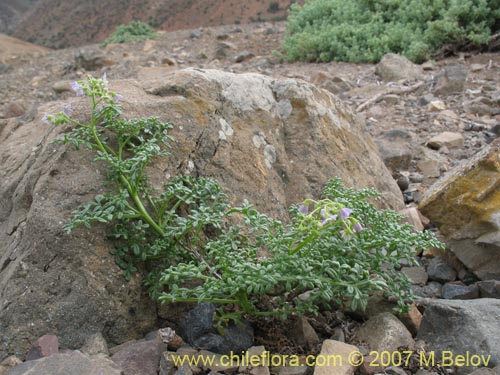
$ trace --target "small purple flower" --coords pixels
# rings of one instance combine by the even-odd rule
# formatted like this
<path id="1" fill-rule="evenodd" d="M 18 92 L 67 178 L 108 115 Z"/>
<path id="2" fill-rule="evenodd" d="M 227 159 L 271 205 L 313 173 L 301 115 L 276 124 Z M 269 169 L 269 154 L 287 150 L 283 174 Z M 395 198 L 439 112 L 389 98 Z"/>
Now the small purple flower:
<path id="1" fill-rule="evenodd" d="M 363 227 L 359 222 L 355 224 L 352 229 L 354 233 L 355 232 L 358 232 L 363 230 Z"/>
<path id="2" fill-rule="evenodd" d="M 298 212 L 303 214 L 306 215 L 310 212 L 309 211 L 308 207 L 304 205 L 300 205 L 298 208 Z"/>
<path id="3" fill-rule="evenodd" d="M 82 96 L 84 94 L 83 87 L 77 82 L 73 82 L 71 83 L 70 84 L 71 88 L 75 93 L 78 96 Z"/>
<path id="4" fill-rule="evenodd" d="M 69 117 L 73 113 L 73 109 L 70 104 L 65 104 L 64 106 L 63 104 L 62 111 L 65 115 Z"/>
<path id="5" fill-rule="evenodd" d="M 50 114 L 46 114 L 42 117 L 42 121 L 47 124 L 50 125 L 54 124 L 55 120 L 54 116 Z"/>
<path id="6" fill-rule="evenodd" d="M 333 215 L 329 217 L 322 221 L 321 220 L 321 225 L 325 225 L 332 221 L 335 221 L 337 219 L 337 215 Z"/>
<path id="7" fill-rule="evenodd" d="M 119 94 L 115 94 L 113 98 L 115 102 L 119 102 L 123 97 L 123 96 Z"/>
<path id="8" fill-rule="evenodd" d="M 340 218 L 343 220 L 349 217 L 353 210 L 352 210 L 348 208 L 342 208 L 340 211 Z"/>
<path id="9" fill-rule="evenodd" d="M 326 211 L 325 209 L 321 209 L 320 212 L 320 216 L 323 218 L 327 217 L 326 216 Z"/>

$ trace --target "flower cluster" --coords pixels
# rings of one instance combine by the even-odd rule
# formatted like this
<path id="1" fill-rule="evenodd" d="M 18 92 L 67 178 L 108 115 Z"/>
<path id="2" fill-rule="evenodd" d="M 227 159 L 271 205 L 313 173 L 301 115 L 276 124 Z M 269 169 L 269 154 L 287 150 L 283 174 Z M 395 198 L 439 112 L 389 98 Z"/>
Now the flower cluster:
<path id="1" fill-rule="evenodd" d="M 97 98 L 96 107 L 100 105 L 105 106 L 109 105 L 113 106 L 117 106 L 119 101 L 123 98 L 122 95 L 110 90 L 109 91 L 106 73 L 105 72 L 102 78 L 95 78 L 89 75 L 87 79 L 88 80 L 71 82 L 70 87 L 76 96 L 85 96 Z M 76 125 L 80 125 L 70 117 L 74 111 L 70 104 L 64 104 L 61 109 L 61 111 L 55 114 L 45 114 L 42 119 L 45 124 L 58 125 L 72 123 Z"/>

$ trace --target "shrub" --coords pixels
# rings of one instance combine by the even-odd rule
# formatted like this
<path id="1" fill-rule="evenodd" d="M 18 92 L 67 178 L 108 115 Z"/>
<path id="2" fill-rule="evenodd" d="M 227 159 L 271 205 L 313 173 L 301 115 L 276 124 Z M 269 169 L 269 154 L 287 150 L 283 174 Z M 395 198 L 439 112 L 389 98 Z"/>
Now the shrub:
<path id="1" fill-rule="evenodd" d="M 315 313 L 321 304 L 335 303 L 339 306 L 350 304 L 352 308 L 364 308 L 369 294 L 377 290 L 384 290 L 397 301 L 402 310 L 412 298 L 407 278 L 399 271 L 401 259 L 414 265 L 416 252 L 425 248 L 442 246 L 430 232 L 415 232 L 409 224 L 399 224 L 403 218 L 393 211 L 376 209 L 368 200 L 379 195 L 372 189 L 356 190 L 344 188 L 339 179 L 333 179 L 325 187 L 323 200 L 308 199 L 290 209 L 291 220 L 285 223 L 268 217 L 245 203 L 240 207 L 231 207 L 218 183 L 213 179 L 182 176 L 173 177 L 159 192 L 148 184 L 145 167 L 155 158 L 167 155 L 164 148 L 172 139 L 166 134 L 172 126 L 153 118 L 130 120 L 120 119 L 119 95 L 108 90 L 106 79 L 96 79 L 89 76 L 88 80 L 72 83 L 76 94 L 90 97 L 91 109 L 90 123 L 73 120 L 71 107 L 65 106 L 59 114 L 43 116 L 48 124 L 70 124 L 73 128 L 59 140 L 79 147 L 84 146 L 96 152 L 96 160 L 104 161 L 108 167 L 108 177 L 114 184 L 115 190 L 96 198 L 74 212 L 72 219 L 66 226 L 68 232 L 80 225 L 91 226 L 94 222 L 109 224 L 112 229 L 109 236 L 117 246 L 113 252 L 117 263 L 129 278 L 134 272 L 146 273 L 146 285 L 152 297 L 161 302 L 214 302 L 219 304 L 218 319 L 220 326 L 230 320 L 238 320 L 244 315 L 286 317 L 291 314 Z"/>
<path id="2" fill-rule="evenodd" d="M 268 11 L 270 13 L 275 13 L 280 11 L 280 7 L 279 2 L 275 1 L 273 1 L 269 4 Z"/>
<path id="3" fill-rule="evenodd" d="M 147 40 L 156 36 L 155 30 L 147 24 L 139 21 L 135 21 L 130 23 L 118 26 L 114 32 L 104 41 L 102 45 L 105 46 L 112 43 L 124 43 Z"/>
<path id="4" fill-rule="evenodd" d="M 500 10 L 497 0 L 353 0 L 349 1 L 337 0 L 308 0 L 302 7 L 297 4 L 292 5 L 287 24 L 287 35 L 283 43 L 283 48 L 288 59 L 295 60 L 326 62 L 330 61 L 365 62 L 378 62 L 383 55 L 390 52 L 403 54 L 411 60 L 418 63 L 424 61 L 445 45 L 452 44 L 458 47 L 466 45 L 481 45 L 489 43 L 492 33 L 500 31 Z"/>

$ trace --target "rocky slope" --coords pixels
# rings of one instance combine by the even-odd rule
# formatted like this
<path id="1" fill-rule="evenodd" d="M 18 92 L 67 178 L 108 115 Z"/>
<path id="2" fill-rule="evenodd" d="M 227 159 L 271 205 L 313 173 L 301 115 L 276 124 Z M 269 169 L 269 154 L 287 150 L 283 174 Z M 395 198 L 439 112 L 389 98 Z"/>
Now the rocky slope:
<path id="1" fill-rule="evenodd" d="M 0 33 L 6 33 L 13 30 L 26 12 L 35 5 L 38 0 L 3 0 L 0 4 Z"/>
<path id="2" fill-rule="evenodd" d="M 366 354 L 371 350 L 390 350 L 405 345 L 420 351 L 424 339 L 430 350 L 452 349 L 456 353 L 492 354 L 490 368 L 500 364 L 498 320 L 500 313 L 499 249 L 498 144 L 500 113 L 500 54 L 466 55 L 416 66 L 396 56 L 388 56 L 378 65 L 284 63 L 274 54 L 285 31 L 281 22 L 249 25 L 227 26 L 161 33 L 157 40 L 101 48 L 97 45 L 7 57 L 0 68 L 0 144 L 2 165 L 11 165 L 13 160 L 27 169 L 5 168 L 2 173 L 12 181 L 1 186 L 7 199 L 0 200 L 9 246 L 0 262 L 4 299 L 31 303 L 21 289 L 40 290 L 48 298 L 37 301 L 63 300 L 51 313 L 60 318 L 66 303 L 74 307 L 82 303 L 81 292 L 63 285 L 83 285 L 87 295 L 109 308 L 102 319 L 88 320 L 79 337 L 61 329 L 61 347 L 75 349 L 82 346 L 83 355 L 76 352 L 57 354 L 54 337 L 34 342 L 32 350 L 47 358 L 22 365 L 10 374 L 43 373 L 57 374 L 70 361 L 119 375 L 121 370 L 93 353 L 107 354 L 128 374 L 173 374 L 172 351 L 197 355 L 195 348 L 178 349 L 157 333 L 108 351 L 105 342 L 111 346 L 132 337 L 139 339 L 158 317 L 167 320 L 177 312 L 156 310 L 144 303 L 141 318 L 124 319 L 129 313 L 117 300 L 132 307 L 142 297 L 128 290 L 106 289 L 96 298 L 94 285 L 115 285 L 118 275 L 108 256 L 104 242 L 84 233 L 75 239 L 75 248 L 86 248 L 88 241 L 98 245 L 96 255 L 70 251 L 53 259 L 55 245 L 67 248 L 69 239 L 61 232 L 56 216 L 71 209 L 82 196 L 90 196 L 100 189 L 99 175 L 91 163 L 54 148 L 39 122 L 44 112 L 68 102 L 79 104 L 68 83 L 89 74 L 101 77 L 104 72 L 127 99 L 125 106 L 131 115 L 157 114 L 175 123 L 181 121 L 187 132 L 195 132 L 200 123 L 207 125 L 207 142 L 199 145 L 191 163 L 180 149 L 176 165 L 221 176 L 220 166 L 231 172 L 225 182 L 242 188 L 237 197 L 255 190 L 263 193 L 274 211 L 305 191 L 296 192 L 274 169 L 287 172 L 313 193 L 317 177 L 303 166 L 295 170 L 290 162 L 301 157 L 326 161 L 314 167 L 322 179 L 329 169 L 344 165 L 348 181 L 354 185 L 365 174 L 391 195 L 407 202 L 405 213 L 417 230 L 440 230 L 451 251 L 443 257 L 430 250 L 418 255 L 419 267 L 402 267 L 419 299 L 407 316 L 390 316 L 392 305 L 375 295 L 365 313 L 327 311 L 316 318 L 279 331 L 276 325 L 256 328 L 255 343 L 265 345 L 267 349 L 297 351 L 294 339 L 313 344 L 305 351 L 331 353 L 354 350 L 340 341 L 348 341 Z M 23 325 L 30 317 L 21 315 L 22 305 L 10 304 L 0 307 L 13 323 L 8 332 L 18 329 L 23 335 L 9 335 L 9 340 L 35 339 L 49 332 Z M 270 132 L 277 120 L 273 115 L 273 104 L 281 117 L 290 112 L 278 90 L 257 95 L 255 90 L 270 86 L 261 82 L 277 82 L 283 87 L 298 87 L 285 93 L 293 106 L 290 133 Z M 254 177 L 251 181 L 219 151 L 220 130 L 225 137 L 232 135 L 229 153 L 251 149 L 248 163 Z M 412 360 L 409 365 L 385 370 L 392 374 L 471 373 L 471 368 L 447 368 L 438 363 L 423 370 Z M 349 135 L 314 133 L 330 109 L 340 115 L 340 124 Z M 260 147 L 233 134 L 264 128 L 264 144 L 256 132 Z M 371 135 L 389 172 L 382 174 L 378 156 L 372 157 Z M 348 368 L 341 374 L 373 374 L 374 369 L 363 365 L 360 369 Z M 337 148 L 322 159 L 318 155 L 328 138 Z M 28 224 L 33 235 L 48 239 L 41 242 L 22 240 Z M 116 319 L 120 326 L 107 325 L 95 336 L 90 335 L 103 321 Z M 72 259 L 95 268 L 100 272 L 79 272 Z M 276 155 L 298 154 L 273 161 L 272 153 L 260 152 L 274 144 Z M 261 108 L 250 115 L 238 106 L 248 102 Z M 216 158 L 205 164 L 202 150 L 215 150 Z M 219 116 L 231 118 L 233 133 L 219 121 Z M 62 189 L 76 189 L 77 193 L 55 199 Z M 258 79 L 228 73 L 263 73 Z M 291 337 L 290 332 L 309 332 L 309 337 Z M 29 312 L 42 317 L 45 310 L 38 306 Z M 78 185 L 76 180 L 85 174 L 95 176 Z M 6 368 L 18 360 L 10 357 L 0 368 Z M 418 204 L 433 222 L 419 215 Z M 94 314 L 91 305 L 82 310 L 88 316 Z M 51 326 L 41 318 L 37 323 L 41 328 Z M 311 90 L 314 101 L 300 96 Z M 340 105 L 327 92 L 333 93 L 345 103 Z M 193 136 L 182 140 L 192 149 Z M 46 209 L 51 220 L 39 221 Z M 239 367 L 224 371 L 254 372 Z M 94 261 L 96 256 L 107 259 L 102 265 Z M 73 182 L 61 187 L 58 178 Z M 165 168 L 159 166 L 157 178 L 161 178 Z M 304 145 L 304 137 L 318 143 Z M 62 273 L 62 282 L 50 276 Z M 327 373 L 333 369 L 317 369 L 317 373 Z M 11 251 L 21 244 L 21 254 Z M 18 345 L 25 351 L 31 342 Z M 266 161 L 272 165 L 274 172 L 269 172 Z M 368 320 L 360 330 L 360 320 Z M 184 368 L 178 374 L 192 371 Z"/>
<path id="3" fill-rule="evenodd" d="M 95 0 L 84 1 L 72 0 L 40 0 L 23 18 L 13 32 L 13 36 L 33 43 L 55 48 L 83 45 L 89 43 L 102 42 L 119 25 L 137 20 L 143 21 L 160 30 L 172 30 L 206 26 L 263 21 L 282 19 L 286 16 L 286 10 L 294 0 L 253 0 L 242 2 L 235 0 L 205 0 L 197 1 L 175 0 L 150 0 L 146 1 L 138 0 L 109 0 L 105 1 Z"/>

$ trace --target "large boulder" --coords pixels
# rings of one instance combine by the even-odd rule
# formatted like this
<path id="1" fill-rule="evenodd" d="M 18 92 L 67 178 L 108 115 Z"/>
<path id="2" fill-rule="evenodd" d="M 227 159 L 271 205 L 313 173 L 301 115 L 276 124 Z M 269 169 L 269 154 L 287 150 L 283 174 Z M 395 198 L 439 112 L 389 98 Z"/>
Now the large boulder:
<path id="1" fill-rule="evenodd" d="M 448 246 L 457 256 L 464 265 L 471 270 L 482 280 L 495 279 L 500 280 L 500 140 L 497 140 L 479 152 L 463 165 L 458 166 L 444 176 L 434 185 L 429 189 L 420 205 L 421 212 L 435 224 L 439 227 L 442 234 L 446 236 Z"/>
<path id="2" fill-rule="evenodd" d="M 361 121 L 332 94 L 301 81 L 276 79 L 256 74 L 238 75 L 211 70 L 188 69 L 169 73 L 156 80 L 114 82 L 111 87 L 123 95 L 124 116 L 131 118 L 156 116 L 175 125 L 171 133 L 175 137 L 170 156 L 156 161 L 149 170 L 152 183 L 160 187 L 169 177 L 179 173 L 217 178 L 233 203 L 240 204 L 244 198 L 275 218 L 286 218 L 288 206 L 309 197 L 317 197 L 328 179 L 339 175 L 349 187 L 374 187 L 382 193 L 384 205 L 398 210 L 403 206 L 401 193 L 377 154 L 376 148 Z M 155 306 L 141 291 L 139 276 L 126 283 L 109 252 L 113 245 L 105 239 L 105 228 L 97 225 L 91 229 L 79 228 L 68 236 L 62 228 L 73 210 L 107 188 L 103 166 L 92 161 L 94 155 L 84 150 L 79 151 L 52 141 L 67 129 L 45 125 L 39 119 L 27 124 L 9 123 L 0 132 L 0 158 L 3 167 L 0 171 L 0 330 L 0 358 L 9 353 L 23 353 L 29 349 L 29 342 L 45 334 L 57 334 L 62 348 L 79 348 L 89 336 L 101 332 L 111 346 L 143 335 L 154 327 L 157 317 Z M 69 100 L 75 109 L 75 115 L 83 121 L 89 116 L 86 98 L 73 98 Z M 41 107 L 39 113 L 59 111 L 63 103 L 57 102 Z"/>
<path id="3" fill-rule="evenodd" d="M 500 300 L 483 298 L 474 300 L 429 300 L 426 308 L 417 338 L 425 341 L 430 350 L 436 351 L 436 358 L 440 358 L 443 351 L 447 353 L 452 352 L 454 357 L 467 354 L 487 357 L 492 356 L 487 366 L 492 367 L 500 365 Z"/>

